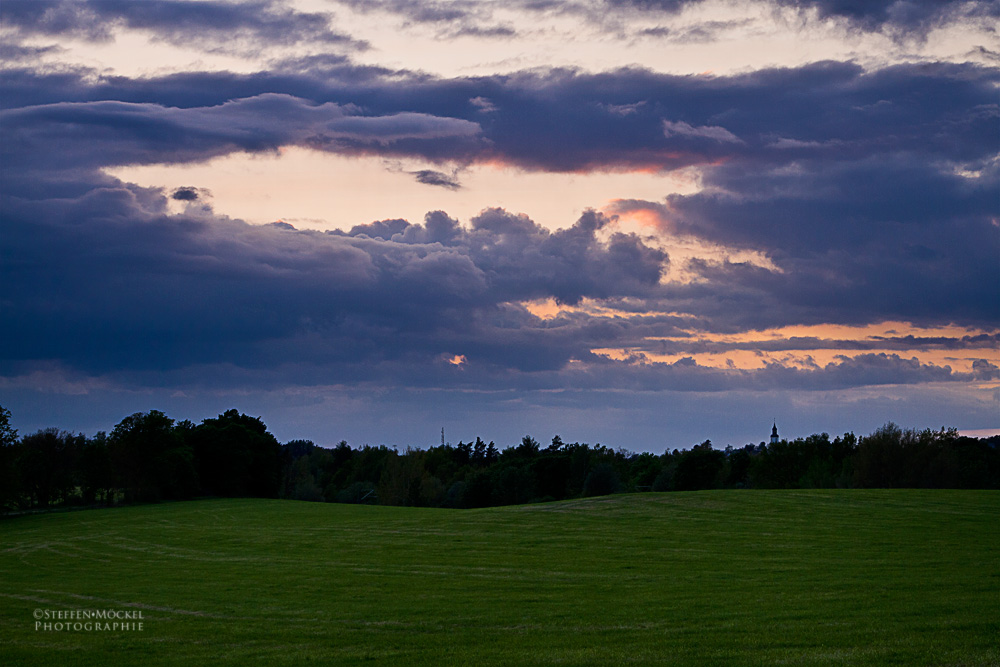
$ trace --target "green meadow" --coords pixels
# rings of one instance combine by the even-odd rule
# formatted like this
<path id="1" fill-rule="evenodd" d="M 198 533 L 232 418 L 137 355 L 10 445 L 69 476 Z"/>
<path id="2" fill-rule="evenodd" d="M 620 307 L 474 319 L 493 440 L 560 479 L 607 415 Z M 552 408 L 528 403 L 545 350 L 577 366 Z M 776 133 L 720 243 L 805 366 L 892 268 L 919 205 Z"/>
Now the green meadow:
<path id="1" fill-rule="evenodd" d="M 531 665 L 681 664 L 686 665 L 1000 665 L 1000 491 L 851 490 L 847 491 L 719 491 L 611 496 L 555 503 L 470 510 L 403 508 L 252 499 L 196 501 L 13 517 L 0 519 L 0 665 L 296 665 L 300 664 Z M 96 631 L 36 627 L 36 615 L 111 609 L 141 613 L 142 630 Z"/>

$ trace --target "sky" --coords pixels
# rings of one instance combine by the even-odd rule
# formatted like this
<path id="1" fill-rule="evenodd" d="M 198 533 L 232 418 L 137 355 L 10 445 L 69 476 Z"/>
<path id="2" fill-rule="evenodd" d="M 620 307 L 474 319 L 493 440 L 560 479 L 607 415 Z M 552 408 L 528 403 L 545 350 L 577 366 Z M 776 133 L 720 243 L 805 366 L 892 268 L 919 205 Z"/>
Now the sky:
<path id="1" fill-rule="evenodd" d="M 422 447 L 480 437 L 509 447 L 524 435 L 658 453 L 703 442 L 739 446 L 766 440 L 775 421 L 783 437 L 870 432 L 889 421 L 917 429 L 953 427 L 978 436 L 1000 430 L 1000 1 L 886 0 L 241 0 L 4 0 L 0 5 L 0 397 L 21 434 L 49 427 L 91 434 L 151 408 L 194 423 L 232 408 L 262 418 L 279 440 Z"/>

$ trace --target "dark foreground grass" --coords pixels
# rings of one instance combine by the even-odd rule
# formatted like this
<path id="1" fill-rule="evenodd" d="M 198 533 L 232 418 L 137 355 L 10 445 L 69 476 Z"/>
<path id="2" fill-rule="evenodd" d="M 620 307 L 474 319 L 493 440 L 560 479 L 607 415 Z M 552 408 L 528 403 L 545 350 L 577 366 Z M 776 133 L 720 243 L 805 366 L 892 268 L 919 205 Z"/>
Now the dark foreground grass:
<path id="1" fill-rule="evenodd" d="M 1000 493 L 967 491 L 747 491 L 630 495 L 539 505 L 463 511 L 336 505 L 260 500 L 217 500 L 0 519 L 0 665 L 339 664 L 638 664 L 769 665 L 773 664 L 1000 665 Z M 36 629 L 35 610 L 141 610 L 142 632 L 50 631 Z"/>

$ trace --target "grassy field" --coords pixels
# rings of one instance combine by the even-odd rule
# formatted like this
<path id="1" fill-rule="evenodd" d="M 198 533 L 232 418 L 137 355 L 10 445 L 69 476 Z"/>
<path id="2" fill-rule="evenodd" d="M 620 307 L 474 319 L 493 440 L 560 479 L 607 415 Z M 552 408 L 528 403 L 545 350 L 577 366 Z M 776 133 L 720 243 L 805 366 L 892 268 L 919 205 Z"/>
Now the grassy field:
<path id="1" fill-rule="evenodd" d="M 0 665 L 320 664 L 593 665 L 624 664 L 758 665 L 797 664 L 1000 665 L 1000 493 L 969 491 L 727 491 L 617 496 L 548 504 L 475 510 L 446 510 L 336 505 L 264 500 L 212 500 L 0 519 Z M 143 629 L 120 632 L 36 630 L 36 613 L 94 608 L 142 612 Z"/>

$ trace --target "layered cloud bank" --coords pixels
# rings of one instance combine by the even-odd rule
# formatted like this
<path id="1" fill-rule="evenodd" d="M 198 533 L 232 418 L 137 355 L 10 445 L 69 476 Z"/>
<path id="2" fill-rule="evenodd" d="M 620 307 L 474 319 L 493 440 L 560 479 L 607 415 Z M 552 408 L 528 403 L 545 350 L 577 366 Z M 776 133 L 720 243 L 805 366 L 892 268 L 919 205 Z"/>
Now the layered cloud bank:
<path id="1" fill-rule="evenodd" d="M 755 393 L 783 406 L 798 392 L 859 392 L 841 400 L 840 413 L 880 386 L 902 403 L 936 391 L 953 396 L 939 417 L 983 429 L 997 405 L 1000 304 L 1000 104 L 1000 69 L 986 61 L 911 61 L 873 67 L 837 60 L 719 75 L 677 75 L 639 66 L 598 71 L 560 68 L 510 69 L 488 75 L 452 76 L 358 64 L 372 44 L 337 27 L 351 3 L 304 9 L 278 3 L 150 2 L 142 15 L 120 2 L 9 2 L 2 6 L 7 62 L 0 74 L 2 150 L 2 391 L 128 395 L 231 395 L 303 395 L 321 402 L 326 392 L 408 396 L 409 410 L 466 410 L 473 395 L 537 407 L 561 392 L 574 410 L 613 411 L 608 392 L 652 396 L 694 391 L 749 406 Z M 582 202 L 583 215 L 551 230 L 522 213 L 494 207 L 485 191 L 481 213 L 465 221 L 435 209 L 419 220 L 353 218 L 350 210 L 331 210 L 327 230 L 251 224 L 222 215 L 203 186 L 141 187 L 120 174 L 124 167 L 197 164 L 226 155 L 277 155 L 291 146 L 343 157 L 406 160 L 415 182 L 443 193 L 461 190 L 467 170 L 502 166 L 528 174 L 694 173 L 694 192 Z M 243 53 L 255 39 L 304 50 L 253 72 L 185 69 L 141 77 L 116 75 L 69 62 L 54 68 L 47 39 L 104 43 L 132 30 L 173 45 Z M 997 19 L 997 2 L 776 3 L 770 9 L 898 40 L 927 40 L 931 31 Z M 384 3 L 354 6 L 357 17 L 377 13 L 496 40 L 497 17 L 542 12 L 539 2 L 504 10 L 489 3 Z M 671 21 L 703 6 L 695 2 L 549 4 L 548 15 L 583 17 L 612 34 L 611 18 L 659 17 L 667 41 Z M 638 448 L 656 448 L 659 436 L 648 429 L 632 435 Z M 46 399 L 17 405 L 39 419 Z M 432 413 L 420 429 L 444 419 Z M 274 182 L 274 198 L 290 184 Z"/>

